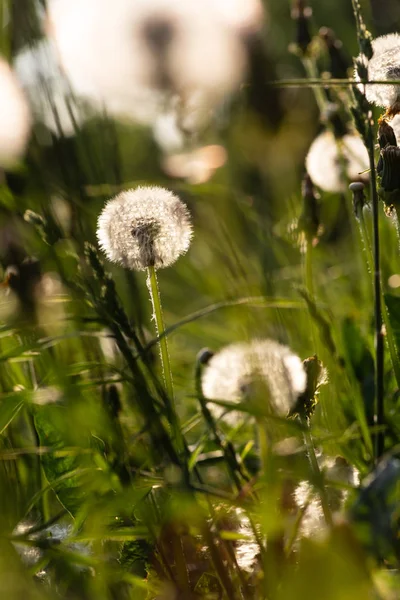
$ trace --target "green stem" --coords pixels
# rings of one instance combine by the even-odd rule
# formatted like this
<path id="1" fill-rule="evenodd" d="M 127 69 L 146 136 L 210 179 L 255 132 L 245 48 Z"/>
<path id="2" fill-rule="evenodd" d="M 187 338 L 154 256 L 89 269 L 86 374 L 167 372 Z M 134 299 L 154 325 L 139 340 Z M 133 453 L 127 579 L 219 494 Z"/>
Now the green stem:
<path id="1" fill-rule="evenodd" d="M 261 467 L 260 472 L 268 479 L 270 479 L 270 464 L 271 466 L 270 444 L 266 427 L 265 419 L 261 418 L 256 420 L 257 431 L 257 435 L 259 447 L 259 451 Z"/>
<path id="2" fill-rule="evenodd" d="M 319 74 L 316 67 L 315 60 L 309 57 L 303 57 L 302 62 L 306 72 L 307 78 L 312 80 L 319 79 Z M 328 103 L 327 99 L 322 88 L 320 87 L 313 87 L 313 91 L 320 113 L 323 114 Z"/>
<path id="3" fill-rule="evenodd" d="M 187 455 L 187 448 L 185 440 L 182 434 L 178 417 L 176 411 L 174 399 L 174 393 L 172 375 L 169 357 L 167 338 L 164 334 L 165 330 L 161 301 L 157 277 L 155 268 L 152 266 L 147 268 L 148 277 L 147 278 L 147 284 L 152 303 L 157 335 L 159 339 L 160 354 L 166 393 L 164 400 L 165 400 L 168 419 L 173 431 L 176 442 L 178 447 L 178 451 L 181 457 Z"/>
<path id="4" fill-rule="evenodd" d="M 384 431 L 380 429 L 384 424 L 384 350 L 382 326 L 382 309 L 383 303 L 381 302 L 382 294 L 381 286 L 380 255 L 379 218 L 378 193 L 377 192 L 375 162 L 374 151 L 375 151 L 372 126 L 372 118 L 368 118 L 367 148 L 370 166 L 370 185 L 372 201 L 373 229 L 373 262 L 374 268 L 373 272 L 374 286 L 375 339 L 376 365 L 376 424 L 379 428 L 376 437 L 376 456 L 377 460 L 384 453 Z"/>
<path id="5" fill-rule="evenodd" d="M 384 299 L 382 289 L 381 290 L 381 299 L 382 315 L 385 326 L 388 348 L 397 384 L 400 389 L 400 366 L 395 343 L 393 331 Z M 368 269 L 371 274 L 373 273 L 373 256 L 367 227 L 365 221 L 363 208 L 361 206 L 357 208 L 356 216 L 361 240 L 366 256 L 366 261 Z"/>
<path id="6" fill-rule="evenodd" d="M 332 527 L 333 523 L 331 510 L 329 506 L 328 500 L 321 472 L 316 455 L 308 421 L 305 417 L 299 418 L 304 428 L 304 433 L 303 433 L 311 470 L 315 484 L 316 484 L 320 497 L 321 505 L 326 523 L 328 527 Z"/>
<path id="7" fill-rule="evenodd" d="M 157 335 L 159 339 L 160 354 L 162 366 L 164 381 L 166 389 L 171 405 L 173 405 L 174 397 L 173 383 L 168 350 L 167 339 L 164 335 L 165 328 L 158 282 L 155 268 L 152 266 L 147 268 L 148 277 L 147 284 L 151 299 L 153 308 L 153 314 L 155 321 Z"/>
<path id="8" fill-rule="evenodd" d="M 312 303 L 315 304 L 314 286 L 313 277 L 312 252 L 312 241 L 309 239 L 307 239 L 306 244 L 305 255 L 304 259 L 305 263 L 305 286 L 309 296 Z M 312 340 L 314 348 L 315 353 L 319 354 L 318 340 L 318 336 L 316 330 L 314 320 L 310 314 L 310 324 Z"/>

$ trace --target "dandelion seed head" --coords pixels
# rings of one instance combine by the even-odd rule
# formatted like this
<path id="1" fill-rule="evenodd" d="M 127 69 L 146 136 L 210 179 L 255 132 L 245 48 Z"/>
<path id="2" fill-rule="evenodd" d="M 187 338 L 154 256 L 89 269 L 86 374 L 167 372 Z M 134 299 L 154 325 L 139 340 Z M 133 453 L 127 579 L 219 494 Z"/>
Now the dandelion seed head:
<path id="1" fill-rule="evenodd" d="M 177 93 L 186 101 L 199 89 L 203 94 L 204 108 L 220 102 L 223 97 L 236 89 L 242 78 L 245 66 L 245 55 L 242 41 L 235 28 L 229 26 L 209 1 L 199 3 L 194 0 L 57 0 L 52 0 L 49 4 L 48 34 L 55 41 L 62 65 L 76 93 L 104 106 L 111 114 L 150 123 L 165 104 L 165 94 Z"/>
<path id="2" fill-rule="evenodd" d="M 275 414 L 283 416 L 289 412 L 296 402 L 298 395 L 304 391 L 306 384 L 306 376 L 302 362 L 289 348 L 267 338 L 266 340 L 254 340 L 249 343 L 238 343 L 227 346 L 212 356 L 203 372 L 202 383 L 202 390 L 206 398 L 231 402 L 240 402 L 249 399 L 260 384 L 267 388 L 269 405 Z M 231 425 L 238 424 L 238 412 L 232 411 L 224 415 L 224 420 Z M 222 416 L 226 408 L 209 404 L 210 409 L 216 418 Z"/>
<path id="3" fill-rule="evenodd" d="M 356 487 L 359 483 L 359 474 L 356 468 L 341 457 L 319 457 L 318 461 L 322 472 L 324 472 L 325 480 L 325 488 L 329 505 L 333 513 L 341 511 L 348 497 L 348 490 L 338 486 L 345 486 Z M 326 533 L 326 523 L 318 492 L 308 481 L 301 481 L 294 491 L 294 498 L 296 505 L 305 511 L 301 522 L 300 531 L 300 535 L 304 537 L 314 537 L 318 538 L 323 537 Z"/>
<path id="4" fill-rule="evenodd" d="M 396 114 L 388 123 L 392 128 L 395 134 L 396 140 L 398 146 L 400 143 L 400 114 Z"/>
<path id="5" fill-rule="evenodd" d="M 156 269 L 169 266 L 188 250 L 192 236 L 192 230 L 189 213 L 185 204 L 172 192 L 161 187 L 141 187 L 123 192 L 108 202 L 99 217 L 98 222 L 97 235 L 100 246 L 110 261 L 118 263 L 127 268 L 138 270 L 143 270 L 153 265 Z"/>
<path id="6" fill-rule="evenodd" d="M 266 17 L 265 8 L 260 0 L 211 0 L 214 7 L 221 15 L 229 25 L 235 28 L 240 32 L 246 34 L 253 33 L 260 29 Z"/>
<path id="7" fill-rule="evenodd" d="M 400 78 L 400 34 L 393 33 L 388 35 L 377 37 L 372 42 L 373 55 L 368 64 L 368 79 L 371 81 L 382 81 Z M 373 103 L 381 107 L 389 108 L 395 105 L 400 99 L 400 85 L 378 85 L 366 85 L 366 96 L 369 102 Z"/>
<path id="8" fill-rule="evenodd" d="M 238 564 L 241 570 L 250 571 L 254 568 L 257 556 L 260 551 L 259 546 L 257 542 L 249 519 L 245 512 L 241 508 L 236 508 L 235 511 L 238 521 L 238 532 L 243 538 L 236 541 L 235 546 L 235 553 Z"/>
<path id="9" fill-rule="evenodd" d="M 12 165 L 20 158 L 24 151 L 29 137 L 31 122 L 31 118 L 29 106 L 22 89 L 14 73 L 7 62 L 0 58 L 0 86 L 1 90 L 0 99 L 0 166 L 4 167 L 8 167 Z"/>
<path id="10" fill-rule="evenodd" d="M 329 192 L 344 192 L 347 187 L 347 179 L 352 181 L 361 179 L 368 180 L 368 174 L 360 175 L 369 168 L 369 162 L 368 153 L 361 138 L 357 135 L 353 134 L 347 134 L 342 138 L 336 139 L 331 131 L 323 131 L 312 143 L 306 158 L 306 168 L 314 184 L 323 190 Z"/>

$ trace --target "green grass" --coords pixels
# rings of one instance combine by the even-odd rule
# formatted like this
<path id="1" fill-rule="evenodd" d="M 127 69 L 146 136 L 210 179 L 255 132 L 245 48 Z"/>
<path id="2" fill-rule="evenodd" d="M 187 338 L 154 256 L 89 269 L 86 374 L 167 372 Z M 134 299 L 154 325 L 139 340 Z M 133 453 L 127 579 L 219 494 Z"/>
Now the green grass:
<path id="1" fill-rule="evenodd" d="M 306 201 L 301 192 L 305 154 L 321 128 L 319 108 L 327 99 L 325 87 L 316 94 L 307 86 L 305 63 L 313 65 L 312 78 L 330 69 L 329 57 L 315 37 L 305 56 L 287 51 L 296 34 L 288 2 L 269 1 L 270 24 L 262 29 L 257 68 L 199 139 L 199 143 L 222 144 L 228 160 L 206 183 L 196 185 L 167 176 L 161 168 L 162 155 L 149 128 L 97 116 L 84 123 L 70 139 L 49 134 L 35 121 L 26 154 L 16 168 L 2 171 L 0 190 L 0 351 L 0 597 L 6 599 L 143 600 L 180 598 L 298 600 L 394 599 L 398 597 L 400 442 L 399 384 L 400 320 L 399 267 L 399 246 L 395 221 L 378 203 L 384 335 L 382 422 L 376 424 L 376 366 L 371 195 L 356 220 L 350 190 L 339 194 L 316 191 L 318 225 L 310 233 Z M 120 191 L 140 184 L 161 185 L 176 192 L 191 210 L 194 234 L 190 250 L 171 267 L 157 271 L 165 330 L 153 321 L 145 273 L 126 270 L 107 261 L 97 248 L 96 223 L 105 201 Z M 242 399 L 235 427 L 214 418 L 215 408 L 231 408 L 221 397 L 209 403 L 202 393 L 204 347 L 215 353 L 226 344 L 268 337 L 288 346 L 303 360 L 317 355 L 328 375 L 322 386 L 311 380 L 303 401 L 316 410 L 287 417 L 268 414 L 266 396 Z M 316 1 L 310 27 L 314 37 L 322 25 L 334 28 L 349 58 L 357 53 L 357 31 L 349 1 Z M 40 35 L 34 12 L 13 9 L 2 33 L 2 53 L 10 58 Z M 329 100 L 339 103 L 341 117 L 352 122 L 347 91 L 331 86 Z M 367 1 L 361 12 L 375 36 Z M 283 78 L 301 80 L 296 86 L 278 85 Z M 374 143 L 380 111 L 373 108 Z M 163 345 L 164 377 L 158 347 L 161 336 Z M 319 515 L 310 535 L 307 519 Z M 385 456 L 376 456 L 377 439 Z M 243 554 L 251 558 L 243 568 Z"/>

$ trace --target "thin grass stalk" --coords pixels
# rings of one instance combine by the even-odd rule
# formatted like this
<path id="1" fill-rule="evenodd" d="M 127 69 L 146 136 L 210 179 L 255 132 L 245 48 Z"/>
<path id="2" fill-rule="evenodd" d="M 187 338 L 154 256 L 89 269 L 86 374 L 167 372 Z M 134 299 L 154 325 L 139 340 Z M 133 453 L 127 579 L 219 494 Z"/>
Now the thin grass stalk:
<path id="1" fill-rule="evenodd" d="M 376 370 L 376 411 L 375 420 L 378 427 L 378 431 L 376 435 L 375 450 L 377 460 L 384 453 L 384 432 L 381 426 L 384 426 L 384 346 L 382 326 L 382 301 L 380 259 L 379 213 L 378 196 L 376 180 L 374 149 L 372 122 L 371 117 L 368 120 L 368 144 L 367 148 L 369 157 L 370 167 L 370 185 L 372 202 L 373 232 L 374 298 L 375 334 Z"/>
<path id="2" fill-rule="evenodd" d="M 389 317 L 386 305 L 384 301 L 383 292 L 381 286 L 381 304 L 383 321 L 385 326 L 387 343 L 393 369 L 398 387 L 400 388 L 400 366 L 396 348 L 393 330 Z M 370 241 L 365 221 L 363 208 L 357 204 L 356 213 L 358 226 L 361 242 L 365 252 L 367 265 L 369 271 L 372 275 L 373 269 L 373 255 Z"/>
<path id="3" fill-rule="evenodd" d="M 313 251 L 312 242 L 308 235 L 305 243 L 304 266 L 305 275 L 304 276 L 306 289 L 310 298 L 311 302 L 315 304 L 315 302 L 313 268 L 312 262 L 313 254 L 312 249 Z M 313 346 L 314 346 L 314 351 L 318 354 L 319 350 L 318 343 L 318 336 L 316 330 L 315 324 L 313 319 L 310 314 L 310 323 Z"/>
<path id="4" fill-rule="evenodd" d="M 302 62 L 306 72 L 307 78 L 310 80 L 319 80 L 319 75 L 317 69 L 316 64 L 314 59 L 306 56 L 302 57 Z M 313 91 L 314 95 L 320 114 L 323 114 L 327 106 L 328 102 L 324 92 L 321 87 L 314 86 Z"/>
<path id="5" fill-rule="evenodd" d="M 379 210 L 375 164 L 373 126 L 372 114 L 369 110 L 366 119 L 366 132 L 364 136 L 364 141 L 368 152 L 370 171 L 370 185 L 372 204 L 373 228 L 373 265 L 374 299 L 375 339 L 375 380 L 376 384 L 375 395 L 375 423 L 378 428 L 375 439 L 375 457 L 377 461 L 384 451 L 384 433 L 383 429 L 384 421 L 384 347 L 382 325 L 382 301 L 380 262 Z M 359 0 L 352 0 L 353 11 L 356 23 L 357 35 L 360 51 L 369 59 L 372 53 L 371 36 L 365 26 L 362 15 Z"/>
<path id="6" fill-rule="evenodd" d="M 313 479 L 317 486 L 318 492 L 320 497 L 321 505 L 327 527 L 332 527 L 333 523 L 332 515 L 323 481 L 321 472 L 316 455 L 313 440 L 311 435 L 309 423 L 306 417 L 301 417 L 300 420 L 304 430 L 303 435 Z"/>
<path id="7" fill-rule="evenodd" d="M 206 543 L 210 551 L 211 560 L 227 600 L 236 600 L 238 597 L 229 573 L 225 567 L 218 547 L 214 542 L 213 536 L 208 527 L 205 523 L 202 533 Z"/>

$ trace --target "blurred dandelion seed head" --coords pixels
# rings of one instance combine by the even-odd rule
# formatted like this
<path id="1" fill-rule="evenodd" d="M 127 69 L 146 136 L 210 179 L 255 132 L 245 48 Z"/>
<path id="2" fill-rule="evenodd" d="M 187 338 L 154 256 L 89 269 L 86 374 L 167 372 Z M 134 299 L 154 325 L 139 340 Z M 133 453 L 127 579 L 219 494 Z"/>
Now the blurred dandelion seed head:
<path id="1" fill-rule="evenodd" d="M 108 202 L 99 217 L 97 235 L 100 246 L 110 261 L 118 263 L 127 268 L 138 270 L 143 270 L 153 265 L 156 269 L 169 266 L 188 250 L 192 236 L 192 229 L 189 212 L 185 204 L 174 194 L 170 191 L 161 187 L 141 187 L 123 192 Z"/>
<path id="2" fill-rule="evenodd" d="M 238 343 L 227 346 L 211 357 L 204 371 L 202 379 L 202 390 L 206 398 L 231 402 L 240 402 L 251 398 L 252 394 L 260 385 L 266 389 L 270 406 L 274 413 L 281 416 L 287 415 L 306 386 L 306 376 L 302 362 L 289 348 L 267 338 L 266 340 L 254 340 L 249 343 Z M 239 419 L 237 412 L 232 411 L 224 416 L 224 420 L 231 425 L 236 425 Z M 226 408 L 209 404 L 210 410 L 216 418 L 222 416 Z"/>
<path id="3" fill-rule="evenodd" d="M 230 26 L 210 1 L 200 3 L 194 0 L 51 0 L 48 10 L 48 35 L 55 42 L 62 66 L 76 93 L 103 107 L 112 114 L 147 123 L 152 122 L 165 106 L 167 96 L 178 93 L 186 104 L 194 93 L 201 92 L 202 110 L 206 112 L 238 87 L 243 77 L 246 62 L 243 42 L 235 28 Z"/>
<path id="4" fill-rule="evenodd" d="M 319 457 L 318 461 L 321 470 L 324 474 L 326 482 L 325 488 L 329 504 L 331 509 L 334 513 L 342 510 L 349 494 L 349 490 L 344 486 L 355 487 L 359 485 L 359 474 L 356 468 L 348 463 L 343 457 Z M 325 519 L 318 492 L 308 481 L 301 481 L 294 491 L 294 498 L 296 505 L 305 512 L 301 521 L 300 532 L 301 537 L 323 537 L 327 532 Z"/>
<path id="5" fill-rule="evenodd" d="M 324 131 L 315 138 L 310 148 L 306 158 L 306 168 L 314 184 L 324 191 L 335 193 L 338 192 L 344 192 L 347 188 L 347 180 L 355 181 L 368 180 L 368 174 L 362 173 L 369 168 L 369 162 L 368 153 L 361 138 L 355 134 L 347 134 L 340 138 L 336 139 L 331 131 Z"/>
<path id="6" fill-rule="evenodd" d="M 392 128 L 395 134 L 397 145 L 399 145 L 400 143 L 400 114 L 396 114 L 390 121 L 387 121 L 388 123 Z"/>
<path id="7" fill-rule="evenodd" d="M 379 81 L 397 79 L 400 77 L 400 35 L 396 33 L 380 36 L 372 41 L 373 56 L 368 63 L 368 80 L 373 81 Z M 399 85 L 366 85 L 366 96 L 369 102 L 388 109 L 394 107 L 400 100 L 400 82 Z"/>
<path id="8" fill-rule="evenodd" d="M 1 90 L 0 101 L 0 166 L 5 167 L 11 166 L 20 158 L 24 151 L 29 138 L 31 123 L 31 116 L 29 106 L 22 89 L 14 73 L 7 62 L 0 58 L 0 86 Z"/>

